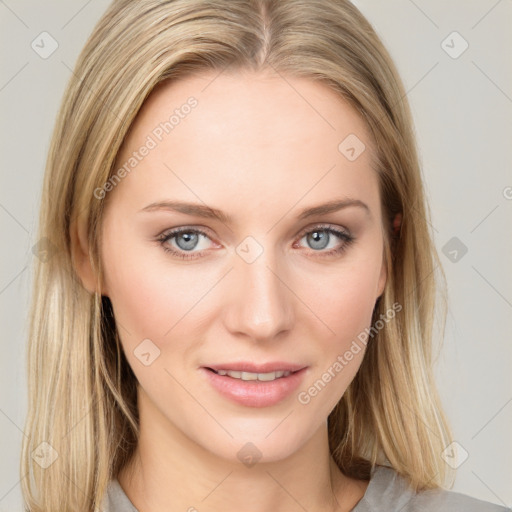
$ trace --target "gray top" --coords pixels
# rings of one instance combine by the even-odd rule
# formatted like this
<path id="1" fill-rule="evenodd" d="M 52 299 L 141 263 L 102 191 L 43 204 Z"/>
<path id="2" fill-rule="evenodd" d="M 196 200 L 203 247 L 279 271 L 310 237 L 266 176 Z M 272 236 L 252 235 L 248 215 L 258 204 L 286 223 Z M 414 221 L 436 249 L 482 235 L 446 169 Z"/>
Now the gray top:
<path id="1" fill-rule="evenodd" d="M 416 493 L 408 487 L 407 482 L 404 478 L 396 473 L 394 469 L 378 465 L 374 470 L 364 496 L 352 510 L 352 512 L 484 512 L 512 512 L 507 508 L 473 498 L 463 494 L 441 489 L 424 491 Z M 102 512 L 138 512 L 124 492 L 116 478 L 110 482 L 102 508 Z"/>

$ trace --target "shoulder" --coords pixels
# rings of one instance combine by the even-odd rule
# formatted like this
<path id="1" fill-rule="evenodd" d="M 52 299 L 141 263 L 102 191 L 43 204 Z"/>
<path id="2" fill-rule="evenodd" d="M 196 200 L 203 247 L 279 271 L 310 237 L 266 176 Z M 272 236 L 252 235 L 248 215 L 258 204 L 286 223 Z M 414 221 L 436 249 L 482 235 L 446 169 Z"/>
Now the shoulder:
<path id="1" fill-rule="evenodd" d="M 393 468 L 378 466 L 374 471 L 365 494 L 352 512 L 374 512 L 384 510 L 388 511 L 415 512 L 510 512 L 510 509 L 484 501 L 456 492 L 443 489 L 439 489 L 414 492 L 408 485 L 407 480 L 398 474 Z"/>
<path id="2" fill-rule="evenodd" d="M 117 479 L 114 479 L 109 482 L 106 494 L 101 504 L 101 506 L 97 512 L 138 512 L 137 510 L 126 495 L 119 483 Z"/>
<path id="3" fill-rule="evenodd" d="M 440 489 L 442 490 L 434 490 L 418 492 L 413 500 L 411 511 L 442 511 L 487 512 L 503 512 L 510 511 L 510 509 L 488 502 L 484 501 L 456 492 Z"/>

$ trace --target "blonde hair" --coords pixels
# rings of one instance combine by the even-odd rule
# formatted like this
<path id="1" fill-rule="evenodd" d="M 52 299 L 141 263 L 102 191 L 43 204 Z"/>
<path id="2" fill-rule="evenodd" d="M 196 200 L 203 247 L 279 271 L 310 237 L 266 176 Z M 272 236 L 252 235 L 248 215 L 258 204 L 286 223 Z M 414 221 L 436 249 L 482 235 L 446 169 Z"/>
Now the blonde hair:
<path id="1" fill-rule="evenodd" d="M 122 350 L 108 297 L 86 291 L 75 271 L 73 246 L 79 225 L 86 231 L 91 261 L 100 288 L 102 277 L 99 233 L 105 204 L 93 194 L 113 175 L 117 153 L 139 109 L 156 85 L 165 80 L 176 80 L 202 70 L 262 70 L 271 68 L 283 75 L 305 77 L 327 85 L 359 112 L 374 138 L 385 228 L 385 252 L 388 274 L 387 287 L 375 306 L 374 323 L 399 303 L 404 308 L 368 341 L 366 355 L 356 376 L 328 418 L 330 450 L 340 469 L 350 477 L 368 479 L 375 464 L 389 465 L 410 481 L 412 487 L 418 490 L 443 486 L 448 474 L 440 453 L 452 439 L 433 380 L 432 359 L 436 306 L 440 305 L 441 337 L 444 333 L 446 297 L 438 294 L 436 268 L 444 284 L 444 276 L 429 230 L 429 218 L 408 103 L 394 64 L 370 24 L 348 0 L 118 0 L 113 2 L 96 26 L 79 57 L 64 97 L 51 142 L 44 179 L 38 239 L 47 239 L 48 257 L 36 261 L 27 354 L 29 401 L 22 450 L 21 472 L 23 497 L 30 512 L 92 510 L 100 505 L 108 483 L 130 459 L 138 439 L 136 380 Z M 44 469 L 32 454 L 43 445 L 53 463 Z M 392 220 L 398 212 L 404 217 L 398 234 L 392 230 Z"/>

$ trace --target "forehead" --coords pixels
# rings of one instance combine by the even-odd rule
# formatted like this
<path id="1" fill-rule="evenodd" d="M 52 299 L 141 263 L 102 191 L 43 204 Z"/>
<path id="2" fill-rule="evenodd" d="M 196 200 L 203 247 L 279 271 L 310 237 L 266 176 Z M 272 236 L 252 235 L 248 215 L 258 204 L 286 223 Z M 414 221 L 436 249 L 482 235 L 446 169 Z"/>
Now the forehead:
<path id="1" fill-rule="evenodd" d="M 219 136 L 238 140 L 242 139 L 247 147 L 260 143 L 287 143 L 305 139 L 318 143 L 322 140 L 320 135 L 329 135 L 325 141 L 326 146 L 344 134 L 353 133 L 364 139 L 368 139 L 367 127 L 358 113 L 337 93 L 324 83 L 310 78 L 288 76 L 269 71 L 255 72 L 241 70 L 228 72 L 205 71 L 171 82 L 163 82 L 155 88 L 143 105 L 132 127 L 132 135 L 139 139 L 153 129 L 155 121 L 166 123 L 175 112 L 173 123 L 173 135 L 179 135 L 178 125 L 193 125 L 193 129 L 212 138 Z M 183 108 L 192 97 L 198 103 L 193 109 Z M 252 141 L 245 137 L 248 132 L 253 136 Z M 188 110 L 184 114 L 179 110 Z"/>
<path id="2" fill-rule="evenodd" d="M 114 192 L 135 195 L 138 202 L 176 197 L 211 202 L 213 206 L 221 205 L 228 197 L 232 204 L 237 200 L 248 209 L 253 203 L 262 208 L 265 199 L 283 201 L 290 205 L 307 195 L 310 200 L 365 194 L 375 196 L 377 183 L 371 164 L 372 144 L 365 122 L 353 108 L 325 84 L 308 78 L 300 78 L 268 73 L 209 71 L 171 82 L 161 83 L 150 95 L 139 112 L 118 155 L 116 166 L 130 168 L 129 162 L 143 146 L 152 146 L 130 171 L 128 176 Z"/>

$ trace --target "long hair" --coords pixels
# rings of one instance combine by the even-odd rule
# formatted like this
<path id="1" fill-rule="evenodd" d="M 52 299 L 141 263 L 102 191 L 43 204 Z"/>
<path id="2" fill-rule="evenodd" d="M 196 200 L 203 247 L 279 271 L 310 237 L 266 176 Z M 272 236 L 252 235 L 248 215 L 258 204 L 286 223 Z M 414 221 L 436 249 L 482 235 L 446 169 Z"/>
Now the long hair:
<path id="1" fill-rule="evenodd" d="M 67 86 L 50 145 L 43 185 L 38 237 L 46 251 L 35 263 L 27 354 L 29 400 L 21 458 L 22 494 L 30 512 L 93 511 L 101 502 L 109 482 L 130 459 L 138 440 L 136 379 L 122 351 L 109 298 L 85 289 L 75 270 L 73 245 L 79 225 L 84 229 L 89 244 L 91 264 L 101 287 L 100 230 L 105 204 L 93 193 L 112 177 L 118 151 L 141 106 L 157 84 L 207 70 L 271 70 L 284 76 L 306 77 L 326 85 L 357 110 L 369 128 L 376 150 L 375 168 L 379 178 L 388 282 L 374 309 L 373 322 L 385 323 L 369 337 L 366 353 L 358 373 L 328 418 L 329 450 L 343 474 L 366 480 L 375 464 L 390 465 L 419 490 L 444 486 L 449 471 L 440 454 L 452 438 L 435 387 L 432 368 L 436 318 L 441 319 L 439 338 L 443 336 L 446 314 L 446 293 L 436 294 L 445 279 L 429 228 L 429 211 L 423 185 L 412 120 L 404 88 L 391 58 L 370 24 L 349 0 L 115 0 L 100 19 L 82 51 Z M 391 321 L 381 321 L 397 303 L 402 307 Z M 403 215 L 398 233 L 391 228 L 395 214 Z"/>

